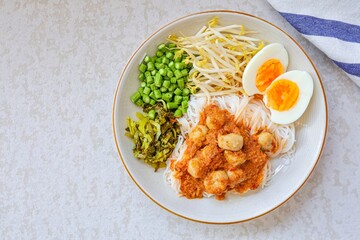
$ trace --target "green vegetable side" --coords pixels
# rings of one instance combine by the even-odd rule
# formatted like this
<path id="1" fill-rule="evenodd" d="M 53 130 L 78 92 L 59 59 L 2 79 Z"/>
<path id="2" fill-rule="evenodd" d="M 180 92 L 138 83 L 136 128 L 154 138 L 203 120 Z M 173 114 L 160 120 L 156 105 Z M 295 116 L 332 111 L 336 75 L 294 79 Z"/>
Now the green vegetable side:
<path id="1" fill-rule="evenodd" d="M 175 118 L 180 117 L 187 111 L 190 94 L 190 89 L 186 87 L 188 80 L 189 72 L 192 67 L 192 63 L 189 63 L 187 55 L 182 51 L 177 49 L 175 44 L 171 43 L 162 43 L 157 48 L 155 56 L 145 56 L 142 62 L 139 66 L 140 73 L 138 77 L 141 83 L 137 91 L 131 97 L 131 101 L 137 105 L 143 108 L 144 114 L 138 112 L 136 116 L 140 119 L 136 122 L 129 117 L 127 119 L 127 126 L 125 135 L 132 139 L 135 145 L 133 151 L 135 157 L 151 165 L 156 171 L 160 168 L 165 167 L 166 163 L 177 143 L 180 132 L 180 127 Z"/>
<path id="2" fill-rule="evenodd" d="M 157 172 L 157 169 L 166 166 L 166 161 L 170 156 L 177 143 L 180 132 L 180 127 L 176 120 L 171 113 L 163 108 L 161 104 L 155 104 L 157 105 L 145 107 L 144 110 L 145 114 L 137 112 L 137 116 L 140 120 L 136 122 L 129 117 L 127 119 L 127 126 L 125 135 L 131 138 L 135 145 L 133 151 L 135 157 L 151 165 Z M 156 115 L 153 117 L 150 115 L 152 114 Z"/>
<path id="3" fill-rule="evenodd" d="M 155 56 L 145 56 L 139 67 L 140 74 L 139 74 L 138 78 L 141 82 L 140 86 L 137 91 L 131 97 L 131 101 L 137 105 L 142 107 L 148 105 L 154 105 L 158 102 L 162 103 L 165 110 L 169 110 L 173 112 L 175 117 L 180 117 L 187 112 L 187 108 L 190 94 L 190 89 L 185 86 L 188 81 L 189 72 L 193 65 L 188 61 L 187 56 L 183 51 L 177 49 L 175 44 L 171 43 L 164 44 L 164 43 L 158 46 Z"/>

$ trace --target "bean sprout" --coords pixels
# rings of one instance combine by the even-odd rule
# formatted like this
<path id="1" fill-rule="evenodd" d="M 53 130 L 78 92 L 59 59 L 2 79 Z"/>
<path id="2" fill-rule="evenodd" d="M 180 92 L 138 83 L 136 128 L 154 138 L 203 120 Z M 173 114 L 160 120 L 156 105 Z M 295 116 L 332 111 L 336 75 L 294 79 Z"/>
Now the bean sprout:
<path id="1" fill-rule="evenodd" d="M 208 26 L 203 26 L 194 36 L 180 36 L 170 35 L 168 40 L 178 46 L 182 52 L 186 52 L 188 55 L 187 61 L 192 63 L 193 67 L 189 74 L 189 78 L 188 87 L 199 96 L 205 96 L 209 98 L 212 96 L 224 95 L 238 93 L 244 93 L 242 86 L 242 78 L 243 72 L 247 64 L 256 53 L 263 48 L 264 44 L 262 40 L 248 36 L 248 35 L 256 32 L 250 31 L 246 31 L 243 25 L 218 26 L 218 17 L 216 17 L 209 21 Z"/>

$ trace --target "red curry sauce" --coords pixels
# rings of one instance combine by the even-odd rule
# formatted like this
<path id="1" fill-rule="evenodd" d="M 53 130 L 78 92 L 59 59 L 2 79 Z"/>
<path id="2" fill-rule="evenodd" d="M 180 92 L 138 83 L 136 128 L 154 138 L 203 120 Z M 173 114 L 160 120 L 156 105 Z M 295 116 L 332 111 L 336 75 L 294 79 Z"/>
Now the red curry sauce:
<path id="1" fill-rule="evenodd" d="M 221 109 L 216 105 L 212 104 L 206 106 L 200 117 L 199 125 L 208 126 L 209 128 L 204 137 L 197 139 L 192 138 L 191 133 L 187 136 L 186 141 L 187 148 L 182 159 L 172 164 L 172 169 L 174 173 L 174 177 L 179 180 L 181 193 L 188 198 L 202 198 L 205 191 L 206 191 L 204 183 L 205 179 L 214 171 L 238 171 L 242 173 L 242 181 L 232 182 L 231 179 L 226 181 L 226 189 L 215 197 L 219 200 L 224 199 L 226 192 L 233 191 L 240 193 L 244 193 L 248 191 L 257 189 L 262 182 L 264 177 L 264 168 L 269 158 L 262 150 L 257 140 L 257 136 L 250 135 L 249 129 L 242 124 L 234 122 L 234 116 L 227 111 Z M 241 156 L 245 156 L 246 161 L 237 166 L 231 165 L 224 156 L 224 149 L 220 148 L 218 144 L 218 137 L 230 133 L 240 134 L 243 138 L 243 146 L 241 150 L 235 153 Z M 199 177 L 195 178 L 188 171 L 188 162 L 194 158 L 201 158 L 201 173 Z"/>

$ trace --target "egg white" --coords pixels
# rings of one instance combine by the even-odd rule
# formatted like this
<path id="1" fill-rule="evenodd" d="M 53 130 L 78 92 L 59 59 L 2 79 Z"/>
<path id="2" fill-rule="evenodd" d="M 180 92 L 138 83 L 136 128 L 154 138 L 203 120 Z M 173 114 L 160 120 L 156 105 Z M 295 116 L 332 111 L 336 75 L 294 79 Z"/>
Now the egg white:
<path id="1" fill-rule="evenodd" d="M 269 87 L 277 81 L 281 79 L 285 79 L 294 82 L 298 86 L 299 90 L 299 94 L 298 99 L 294 106 L 288 110 L 282 112 L 269 108 L 271 115 L 271 121 L 275 123 L 282 124 L 288 124 L 294 122 L 302 116 L 306 109 L 308 105 L 313 94 L 313 80 L 309 73 L 304 71 L 294 70 L 285 73 L 281 75 L 274 80 Z M 268 101 L 266 93 L 263 100 L 266 105 Z"/>
<path id="2" fill-rule="evenodd" d="M 256 86 L 256 78 L 258 70 L 265 62 L 271 59 L 278 59 L 283 66 L 285 72 L 288 65 L 288 54 L 286 50 L 282 44 L 277 43 L 273 43 L 266 46 L 262 49 L 250 60 L 245 69 L 243 74 L 242 81 L 243 87 L 246 94 L 250 96 L 256 94 L 262 93 Z"/>

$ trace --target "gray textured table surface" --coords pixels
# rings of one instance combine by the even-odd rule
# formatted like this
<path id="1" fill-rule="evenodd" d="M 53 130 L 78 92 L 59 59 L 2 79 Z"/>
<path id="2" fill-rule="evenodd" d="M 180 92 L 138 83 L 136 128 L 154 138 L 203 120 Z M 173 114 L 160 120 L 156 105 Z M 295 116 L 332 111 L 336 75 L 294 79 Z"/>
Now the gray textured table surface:
<path id="1" fill-rule="evenodd" d="M 359 158 L 360 142 L 360 89 L 352 82 L 323 54 L 302 37 L 265 1 L 205 1 L 151 1 L 5 1 L 0 2 L 0 239 L 222 239 L 269 239 L 356 239 L 360 233 L 360 199 L 359 195 L 360 173 Z M 329 112 L 329 131 L 322 158 L 307 183 L 292 199 L 276 210 L 258 219 L 246 223 L 231 225 L 206 225 L 185 220 L 163 210 L 146 197 L 135 185 L 127 174 L 119 159 L 114 142 L 111 126 L 111 118 L 113 94 L 123 67 L 137 46 L 151 33 L 166 23 L 179 17 L 193 12 L 210 9 L 228 9 L 248 12 L 272 22 L 291 34 L 305 48 L 320 72 L 327 95 Z"/>

